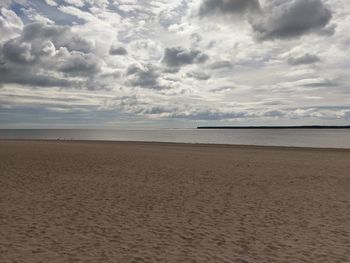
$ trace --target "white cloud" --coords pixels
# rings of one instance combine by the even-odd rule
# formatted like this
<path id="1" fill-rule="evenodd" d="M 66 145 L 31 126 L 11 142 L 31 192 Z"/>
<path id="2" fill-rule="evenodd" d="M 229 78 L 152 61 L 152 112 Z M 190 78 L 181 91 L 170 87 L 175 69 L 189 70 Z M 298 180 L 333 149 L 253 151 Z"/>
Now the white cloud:
<path id="1" fill-rule="evenodd" d="M 16 13 L 11 10 L 5 8 L 1 8 L 0 11 L 0 37 L 1 35 L 0 41 L 4 41 L 17 35 L 20 33 L 23 27 L 23 24 L 21 20 L 16 14 Z"/>
<path id="2" fill-rule="evenodd" d="M 57 4 L 55 0 L 45 0 L 46 3 L 51 6 L 57 6 Z"/>

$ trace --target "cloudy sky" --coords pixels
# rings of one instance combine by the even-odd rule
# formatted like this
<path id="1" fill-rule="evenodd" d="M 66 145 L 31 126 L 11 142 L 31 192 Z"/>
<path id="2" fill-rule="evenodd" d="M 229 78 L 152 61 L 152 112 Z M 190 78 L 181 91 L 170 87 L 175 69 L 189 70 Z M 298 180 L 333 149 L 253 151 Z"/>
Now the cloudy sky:
<path id="1" fill-rule="evenodd" d="M 199 125 L 247 125 L 350 124 L 350 9 L 349 0 L 174 0 L 11 0 L 0 0 L 0 127 L 6 128 L 88 127 L 95 128 L 192 127 Z"/>

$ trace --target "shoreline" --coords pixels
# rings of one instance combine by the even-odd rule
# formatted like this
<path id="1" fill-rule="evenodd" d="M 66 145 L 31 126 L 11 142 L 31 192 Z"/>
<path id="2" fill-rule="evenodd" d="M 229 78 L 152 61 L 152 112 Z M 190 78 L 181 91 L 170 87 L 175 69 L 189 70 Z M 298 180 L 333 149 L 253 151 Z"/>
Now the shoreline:
<path id="1" fill-rule="evenodd" d="M 300 150 L 323 151 L 337 151 L 350 152 L 350 148 L 342 148 L 320 147 L 316 147 L 294 146 L 285 146 L 263 145 L 237 144 L 231 144 L 209 143 L 200 143 L 178 142 L 173 142 L 151 141 L 129 141 L 107 140 L 94 140 L 56 139 L 1 139 L 0 137 L 0 142 L 56 142 L 79 143 L 100 143 L 107 144 L 105 143 L 114 144 L 136 144 L 167 146 L 183 146 L 192 147 L 190 146 L 221 148 L 239 148 L 264 149 L 287 150 Z"/>

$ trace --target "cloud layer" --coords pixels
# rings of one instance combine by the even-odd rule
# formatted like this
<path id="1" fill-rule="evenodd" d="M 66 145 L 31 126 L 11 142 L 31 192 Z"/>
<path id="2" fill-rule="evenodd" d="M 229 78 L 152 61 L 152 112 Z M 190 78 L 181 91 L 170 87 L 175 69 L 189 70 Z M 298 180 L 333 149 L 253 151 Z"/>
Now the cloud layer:
<path id="1" fill-rule="evenodd" d="M 46 119 L 54 118 L 63 125 L 68 116 L 79 116 L 84 124 L 95 123 L 93 116 L 98 115 L 104 125 L 113 127 L 119 123 L 134 125 L 154 125 L 170 127 L 192 127 L 198 124 L 311 124 L 315 123 L 346 124 L 350 117 L 349 67 L 350 21 L 350 8 L 346 0 L 207 0 L 173 1 L 157 0 L 153 1 L 135 0 L 53 0 L 39 1 L 7 0 L 0 3 L 0 123 L 5 121 L 7 126 L 45 125 Z M 27 118 L 26 124 L 19 116 L 21 111 Z M 42 112 L 40 121 L 35 117 Z M 80 126 L 79 122 L 68 124 Z"/>

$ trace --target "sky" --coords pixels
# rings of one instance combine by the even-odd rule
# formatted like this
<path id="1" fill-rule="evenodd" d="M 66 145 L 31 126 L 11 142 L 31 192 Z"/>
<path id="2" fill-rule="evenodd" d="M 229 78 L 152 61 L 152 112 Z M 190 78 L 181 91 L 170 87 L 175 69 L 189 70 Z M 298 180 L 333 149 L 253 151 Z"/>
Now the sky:
<path id="1" fill-rule="evenodd" d="M 348 0 L 196 0 L 181 1 L 149 0 L 0 0 L 0 128 L 188 128 L 204 125 L 342 125 L 350 124 L 350 6 Z"/>

